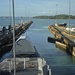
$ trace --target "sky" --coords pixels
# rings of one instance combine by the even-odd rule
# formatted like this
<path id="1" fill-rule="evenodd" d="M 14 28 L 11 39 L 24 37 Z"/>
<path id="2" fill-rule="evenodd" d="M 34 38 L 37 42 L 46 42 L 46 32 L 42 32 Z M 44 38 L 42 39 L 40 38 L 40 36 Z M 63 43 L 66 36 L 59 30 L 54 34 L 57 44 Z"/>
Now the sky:
<path id="1" fill-rule="evenodd" d="M 15 14 L 15 16 L 21 16 L 30 17 L 42 15 L 48 15 L 49 16 L 54 15 L 58 14 L 56 15 L 61 14 L 69 14 L 70 12 L 71 15 L 75 15 L 75 7 L 74 9 L 75 5 L 75 0 L 20 0 L 14 0 Z M 10 11 L 12 15 L 12 0 L 0 0 L 0 16 L 10 16 Z M 69 2 L 69 1 L 70 1 L 70 5 Z"/>

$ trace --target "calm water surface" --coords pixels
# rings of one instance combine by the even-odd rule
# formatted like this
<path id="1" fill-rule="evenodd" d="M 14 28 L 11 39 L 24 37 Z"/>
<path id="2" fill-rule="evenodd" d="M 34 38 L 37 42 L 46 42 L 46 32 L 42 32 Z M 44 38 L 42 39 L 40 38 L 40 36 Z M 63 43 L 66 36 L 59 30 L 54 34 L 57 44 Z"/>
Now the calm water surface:
<path id="1" fill-rule="evenodd" d="M 48 65 L 49 63 L 51 70 L 52 68 L 52 75 L 75 75 L 75 61 L 74 57 L 71 56 L 67 54 L 67 53 L 60 49 L 56 48 L 55 44 L 49 43 L 47 41 L 48 36 L 53 36 L 48 29 L 48 25 L 54 24 L 55 20 L 47 19 L 32 19 L 33 21 L 33 23 L 24 35 L 28 36 L 31 40 L 33 44 L 33 46 L 34 44 L 36 48 L 41 56 L 42 57 L 44 57 L 47 62 Z M 4 26 L 8 26 L 10 23 L 10 22 L 9 18 L 0 18 L 0 27 Z M 59 24 L 60 23 L 65 23 L 63 22 L 68 23 L 70 22 L 67 20 L 57 20 Z M 75 20 L 71 20 L 70 23 L 71 26 L 75 25 Z M 16 18 L 16 23 L 19 23 L 20 22 L 20 18 Z M 29 20 L 29 18 L 23 18 L 24 22 L 25 21 Z"/>

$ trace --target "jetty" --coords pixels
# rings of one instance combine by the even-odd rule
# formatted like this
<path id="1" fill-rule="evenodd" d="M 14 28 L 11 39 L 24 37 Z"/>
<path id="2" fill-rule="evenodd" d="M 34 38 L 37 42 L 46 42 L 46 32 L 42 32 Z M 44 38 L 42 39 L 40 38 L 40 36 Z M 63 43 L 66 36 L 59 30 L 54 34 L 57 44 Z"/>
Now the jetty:
<path id="1" fill-rule="evenodd" d="M 50 41 L 54 40 L 54 42 L 56 44 L 56 46 L 62 47 L 63 49 L 65 49 L 67 53 L 68 52 L 69 54 L 72 54 L 75 57 L 75 28 L 67 28 L 67 24 L 65 23 L 64 24 L 55 24 L 55 25 L 50 25 L 48 26 L 49 31 L 54 35 L 54 39 L 52 38 L 49 39 L 49 37 L 48 37 L 48 42 L 50 42 Z M 54 40 L 55 39 L 55 40 Z"/>

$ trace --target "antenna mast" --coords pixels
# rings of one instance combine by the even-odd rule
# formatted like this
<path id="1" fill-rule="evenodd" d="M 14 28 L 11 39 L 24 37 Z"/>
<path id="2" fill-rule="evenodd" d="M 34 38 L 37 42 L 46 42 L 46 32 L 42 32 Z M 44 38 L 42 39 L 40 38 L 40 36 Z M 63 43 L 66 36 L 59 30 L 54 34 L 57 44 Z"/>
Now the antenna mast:
<path id="1" fill-rule="evenodd" d="M 9 0 L 9 12 L 10 24 L 11 26 L 11 0 Z"/>
<path id="2" fill-rule="evenodd" d="M 70 30 L 70 16 L 71 12 L 70 14 L 71 8 L 71 1 L 69 0 L 69 32 Z"/>
<path id="3" fill-rule="evenodd" d="M 16 75 L 16 56 L 15 51 L 16 53 L 15 46 L 15 21 L 14 8 L 14 0 L 12 0 L 12 19 L 13 31 L 13 47 L 14 59 L 14 75 Z"/>
<path id="4" fill-rule="evenodd" d="M 58 4 L 56 4 L 56 12 L 55 23 L 57 23 L 57 18 L 58 8 Z"/>

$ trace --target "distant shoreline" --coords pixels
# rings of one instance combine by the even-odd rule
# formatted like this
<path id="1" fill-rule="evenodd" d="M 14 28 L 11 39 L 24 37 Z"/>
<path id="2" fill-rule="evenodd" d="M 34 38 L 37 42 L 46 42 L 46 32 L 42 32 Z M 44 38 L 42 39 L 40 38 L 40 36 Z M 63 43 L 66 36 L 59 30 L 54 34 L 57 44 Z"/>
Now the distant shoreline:
<path id="1" fill-rule="evenodd" d="M 71 16 L 64 14 L 60 14 L 60 15 L 48 16 L 35 16 L 32 18 L 44 19 L 69 19 L 70 16 L 70 19 L 75 19 L 75 15 L 69 15 Z"/>

